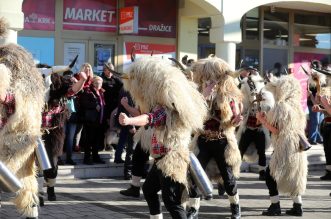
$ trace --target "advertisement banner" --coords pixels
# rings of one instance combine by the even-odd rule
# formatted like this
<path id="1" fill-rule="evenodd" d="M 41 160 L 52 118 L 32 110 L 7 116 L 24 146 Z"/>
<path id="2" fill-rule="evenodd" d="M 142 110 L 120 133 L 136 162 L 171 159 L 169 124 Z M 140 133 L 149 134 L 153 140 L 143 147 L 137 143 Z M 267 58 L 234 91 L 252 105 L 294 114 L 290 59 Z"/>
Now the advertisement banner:
<path id="1" fill-rule="evenodd" d="M 22 10 L 24 14 L 24 30 L 39 30 L 54 31 L 55 29 L 55 0 L 46 0 L 42 1 L 38 0 L 24 0 L 22 6 Z"/>
<path id="2" fill-rule="evenodd" d="M 313 60 L 322 60 L 328 57 L 328 55 L 323 54 L 319 54 L 300 52 L 295 52 L 294 55 L 294 66 L 293 64 L 294 71 L 294 75 L 300 82 L 302 89 L 302 101 L 301 99 L 302 106 L 304 110 L 307 110 L 308 84 L 307 79 L 308 81 L 308 77 L 305 73 L 302 68 L 303 67 L 307 70 L 311 69 L 310 68 L 310 62 Z"/>
<path id="3" fill-rule="evenodd" d="M 120 19 L 119 30 L 120 34 L 138 33 L 138 7 L 126 7 L 120 9 Z"/>
<path id="4" fill-rule="evenodd" d="M 85 61 L 85 44 L 83 43 L 64 43 L 64 60 L 63 64 L 65 65 L 69 65 L 78 54 L 78 58 L 74 66 L 71 70 L 75 73 L 79 72 L 80 69 L 82 65 Z"/>
<path id="5" fill-rule="evenodd" d="M 134 47 L 134 53 L 137 59 L 144 56 L 151 56 L 152 53 L 154 55 L 152 56 L 167 58 L 171 57 L 175 58 L 176 56 L 176 46 L 174 45 L 151 44 L 148 43 L 132 42 L 125 42 L 124 45 L 124 61 L 123 59 L 124 70 L 126 70 L 132 62 L 131 61 L 131 52 Z"/>
<path id="6" fill-rule="evenodd" d="M 63 29 L 68 30 L 80 30 L 89 31 L 112 32 L 116 32 L 117 18 L 116 19 L 117 0 L 63 0 Z"/>
<path id="7" fill-rule="evenodd" d="M 176 32 L 177 10 L 178 6 L 177 5 L 177 0 L 146 0 L 142 1 L 136 0 L 125 0 L 125 7 L 135 6 L 139 6 L 139 28 L 138 35 L 141 36 L 165 37 L 172 38 L 176 38 Z"/>

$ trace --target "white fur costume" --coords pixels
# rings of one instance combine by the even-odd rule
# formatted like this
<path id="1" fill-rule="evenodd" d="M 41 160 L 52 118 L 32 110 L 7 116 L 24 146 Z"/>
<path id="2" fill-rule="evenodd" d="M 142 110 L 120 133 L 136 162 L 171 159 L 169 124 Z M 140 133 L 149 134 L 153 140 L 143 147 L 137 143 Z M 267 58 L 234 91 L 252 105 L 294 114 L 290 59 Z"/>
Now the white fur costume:
<path id="1" fill-rule="evenodd" d="M 197 131 L 203 127 L 203 122 L 207 113 L 206 105 L 202 96 L 196 89 L 193 83 L 189 82 L 181 71 L 177 68 L 171 65 L 169 61 L 154 57 L 143 58 L 133 63 L 129 71 L 124 77 L 128 79 L 123 79 L 124 88 L 130 92 L 135 102 L 140 108 L 142 113 L 149 113 L 155 106 L 160 105 L 166 109 L 166 125 L 161 127 L 144 130 L 144 127 L 140 128 L 135 139 L 139 136 L 143 147 L 147 147 L 151 145 L 151 132 L 154 132 L 159 142 L 171 149 L 164 157 L 157 162 L 157 166 L 165 176 L 169 176 L 175 181 L 187 185 L 187 172 L 189 160 L 189 154 L 188 147 L 191 137 L 192 132 Z M 150 150 L 150 147 L 145 149 Z"/>
<path id="2" fill-rule="evenodd" d="M 275 107 L 270 110 L 267 114 L 267 121 L 279 130 L 279 134 L 273 134 L 271 139 L 274 150 L 269 165 L 270 169 L 270 173 L 277 183 L 278 189 L 280 192 L 296 196 L 303 194 L 306 188 L 307 178 L 307 157 L 305 151 L 300 151 L 299 138 L 299 134 L 305 136 L 306 118 L 305 114 L 300 103 L 301 95 L 301 89 L 298 81 L 293 76 L 289 75 L 290 76 L 283 76 L 278 79 L 274 77 L 272 81 L 265 88 L 274 94 L 275 102 Z"/>
<path id="3" fill-rule="evenodd" d="M 270 110 L 274 105 L 274 99 L 272 93 L 263 88 L 265 87 L 263 78 L 256 71 L 255 74 L 252 74 L 249 76 L 255 86 L 255 90 L 252 90 L 248 83 L 248 77 L 242 80 L 241 90 L 243 95 L 243 114 L 244 118 L 236 134 L 238 142 L 240 142 L 242 135 L 248 127 L 247 126 L 247 121 L 249 116 L 251 115 L 255 116 L 255 113 L 259 110 L 258 108 L 259 106 L 261 111 L 266 112 Z M 245 153 L 243 159 L 248 162 L 256 162 L 258 158 L 256 148 L 253 142 L 248 148 Z M 256 129 L 263 131 L 265 138 L 265 142 L 266 150 L 270 147 L 270 136 L 269 131 L 263 126 L 261 126 Z M 256 98 L 256 94 L 261 94 L 263 99 L 260 103 L 260 106 L 255 102 Z"/>
<path id="4" fill-rule="evenodd" d="M 239 107 L 238 105 L 241 101 L 241 94 L 235 83 L 234 78 L 231 76 L 233 73 L 228 64 L 220 58 L 214 57 L 199 60 L 193 64 L 192 69 L 194 76 L 194 81 L 198 84 L 200 92 L 210 83 L 217 83 L 212 95 L 217 107 L 222 114 L 218 116 L 221 118 L 220 124 L 221 123 L 220 127 L 223 131 L 223 133 L 226 137 L 228 144 L 226 148 L 224 156 L 225 156 L 227 164 L 232 167 L 233 175 L 237 178 L 239 178 L 241 161 L 241 157 L 237 142 L 235 135 L 235 127 L 231 122 L 234 116 L 229 104 L 231 100 L 234 100 L 236 104 L 236 110 L 239 114 Z M 212 179 L 222 182 L 221 176 L 215 160 L 211 158 L 206 170 L 207 175 Z M 196 143 L 198 136 L 197 134 L 193 140 L 192 139 L 191 150 L 196 154 L 200 153 Z"/>

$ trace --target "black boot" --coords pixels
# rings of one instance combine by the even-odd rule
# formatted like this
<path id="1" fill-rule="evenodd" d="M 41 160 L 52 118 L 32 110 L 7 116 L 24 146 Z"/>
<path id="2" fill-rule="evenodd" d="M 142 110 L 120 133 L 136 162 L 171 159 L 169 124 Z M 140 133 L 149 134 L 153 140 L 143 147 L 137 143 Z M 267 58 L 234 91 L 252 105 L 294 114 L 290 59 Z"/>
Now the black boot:
<path id="1" fill-rule="evenodd" d="M 220 183 L 218 183 L 218 194 L 219 196 L 223 196 L 225 193 L 225 189 L 224 185 L 223 185 Z"/>
<path id="2" fill-rule="evenodd" d="M 47 187 L 48 200 L 51 201 L 56 201 L 56 197 L 54 189 L 54 187 Z"/>
<path id="3" fill-rule="evenodd" d="M 281 215 L 281 213 L 280 202 L 276 202 L 278 203 L 272 203 L 267 210 L 262 212 L 262 215 L 269 216 L 276 216 Z"/>
<path id="4" fill-rule="evenodd" d="M 261 170 L 260 172 L 259 170 L 259 180 L 265 181 L 265 170 Z"/>
<path id="5" fill-rule="evenodd" d="M 289 210 L 286 210 L 286 214 L 288 215 L 295 216 L 302 216 L 303 214 L 302 204 L 298 203 L 293 203 L 293 207 Z"/>
<path id="6" fill-rule="evenodd" d="M 326 174 L 325 175 L 320 177 L 321 180 L 331 180 L 331 171 L 327 170 L 326 169 Z"/>
<path id="7" fill-rule="evenodd" d="M 190 208 L 187 213 L 187 219 L 198 219 L 198 210 L 193 207 L 190 207 Z"/>
<path id="8" fill-rule="evenodd" d="M 42 207 L 44 206 L 44 200 L 43 196 L 39 195 L 39 206 Z"/>
<path id="9" fill-rule="evenodd" d="M 138 187 L 131 185 L 130 188 L 129 188 L 125 190 L 121 190 L 120 193 L 121 194 L 125 196 L 128 196 L 138 198 L 140 197 L 140 187 Z"/>
<path id="10" fill-rule="evenodd" d="M 241 211 L 239 203 L 237 204 L 231 203 L 230 208 L 231 206 L 231 210 L 232 216 L 231 214 L 231 219 L 240 219 L 241 217 Z"/>

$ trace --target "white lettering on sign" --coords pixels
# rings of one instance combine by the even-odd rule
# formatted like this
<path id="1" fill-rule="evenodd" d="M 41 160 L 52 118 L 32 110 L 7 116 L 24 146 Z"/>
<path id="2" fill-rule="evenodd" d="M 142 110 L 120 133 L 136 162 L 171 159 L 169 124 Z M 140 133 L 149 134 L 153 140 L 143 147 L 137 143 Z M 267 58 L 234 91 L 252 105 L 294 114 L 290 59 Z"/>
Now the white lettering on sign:
<path id="1" fill-rule="evenodd" d="M 64 19 L 68 19 L 86 21 L 90 21 L 107 22 L 111 23 L 112 22 L 112 18 L 115 13 L 115 11 L 88 9 L 82 9 L 70 8 L 66 8 L 65 13 L 65 15 Z M 108 21 L 107 19 L 108 16 Z"/>
<path id="2" fill-rule="evenodd" d="M 133 12 L 121 12 L 120 17 L 121 15 L 121 19 L 132 18 L 133 18 Z"/>
<path id="3" fill-rule="evenodd" d="M 172 26 L 167 26 L 169 25 L 160 24 L 162 25 L 149 25 L 149 31 L 165 32 L 171 32 Z"/>

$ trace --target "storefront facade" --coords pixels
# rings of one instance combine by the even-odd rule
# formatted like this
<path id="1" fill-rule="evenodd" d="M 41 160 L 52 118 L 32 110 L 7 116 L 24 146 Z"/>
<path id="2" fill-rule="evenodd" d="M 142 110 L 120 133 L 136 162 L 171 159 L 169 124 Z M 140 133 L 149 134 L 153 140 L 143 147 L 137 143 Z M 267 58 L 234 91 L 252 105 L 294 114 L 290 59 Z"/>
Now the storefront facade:
<path id="1" fill-rule="evenodd" d="M 33 54 L 36 61 L 49 64 L 68 64 L 75 54 L 79 54 L 78 63 L 74 70 L 79 70 L 79 64 L 90 62 L 96 72 L 100 72 L 104 62 L 110 59 L 120 71 L 130 63 L 130 54 L 134 46 L 137 57 L 150 54 L 182 58 L 185 54 L 194 59 L 201 58 L 213 53 L 229 62 L 232 67 L 236 68 L 242 59 L 253 65 L 258 65 L 262 72 L 272 69 L 275 63 L 279 62 L 283 66 L 295 69 L 294 63 L 298 63 L 303 59 L 309 60 L 313 58 L 330 60 L 331 0 L 305 0 L 297 1 L 291 0 L 283 1 L 267 0 L 263 1 L 257 0 L 244 1 L 240 0 L 225 1 L 213 0 L 147 0 L 141 1 L 132 0 L 13 0 L 11 5 L 5 4 L 6 10 L 0 12 L 11 19 L 14 37 L 18 35 L 17 42 L 25 47 Z M 139 12 L 130 18 L 137 24 L 127 28 L 136 29 L 130 33 L 121 33 L 121 25 L 126 22 L 120 12 L 121 8 L 135 6 Z M 24 27 L 19 27 L 19 19 L 24 19 Z M 22 10 L 18 12 L 15 6 L 22 4 Z M 6 13 L 12 7 L 13 13 Z"/>
<path id="2" fill-rule="evenodd" d="M 36 63 L 46 63 L 50 65 L 59 64 L 68 64 L 78 54 L 78 60 L 73 70 L 78 72 L 80 67 L 84 62 L 88 62 L 93 66 L 94 72 L 101 73 L 103 64 L 108 61 L 112 61 L 118 69 L 123 70 L 131 61 L 130 56 L 133 46 L 135 49 L 135 53 L 137 57 L 150 54 L 176 57 L 176 38 L 177 0 L 165 1 L 158 1 L 148 0 L 144 1 L 130 0 L 45 0 L 24 0 L 22 6 L 22 10 L 24 14 L 24 26 L 23 30 L 19 31 L 17 42 L 32 53 Z M 121 34 L 119 28 L 121 20 L 120 8 L 135 6 L 139 11 L 135 15 L 136 27 L 139 31 L 136 33 L 129 33 Z"/>

